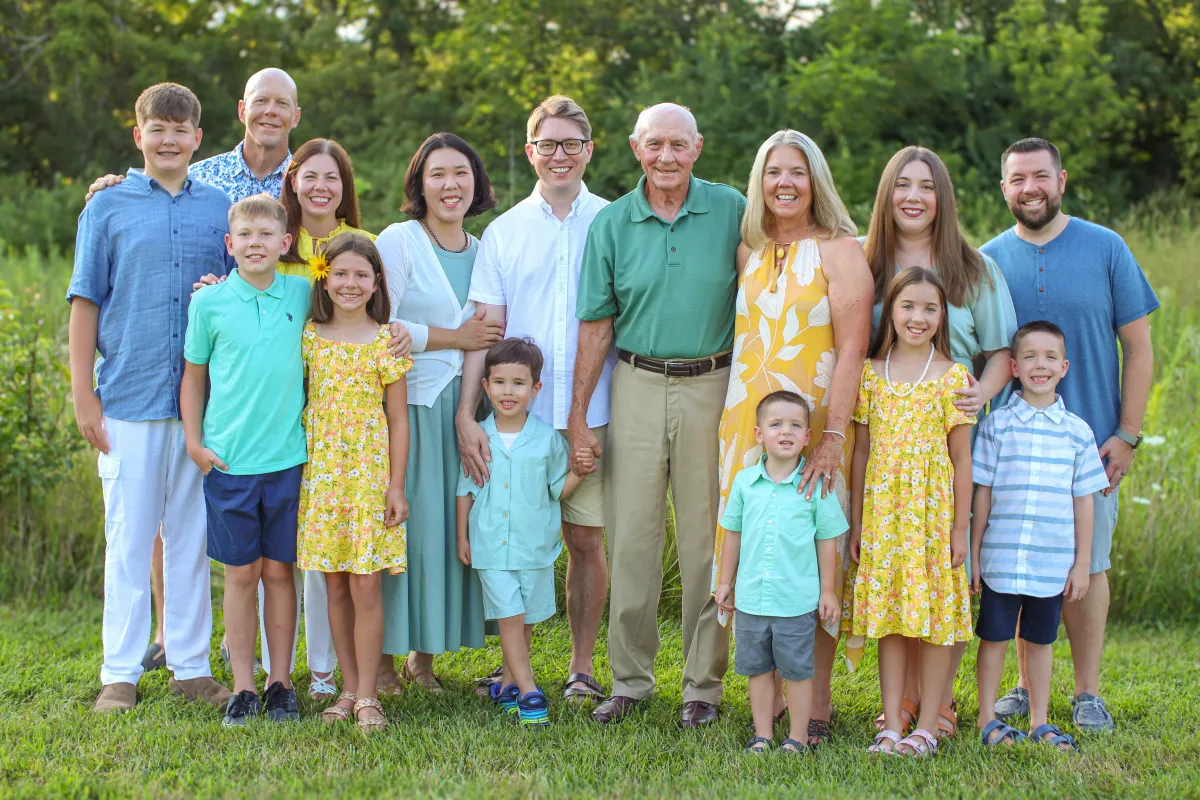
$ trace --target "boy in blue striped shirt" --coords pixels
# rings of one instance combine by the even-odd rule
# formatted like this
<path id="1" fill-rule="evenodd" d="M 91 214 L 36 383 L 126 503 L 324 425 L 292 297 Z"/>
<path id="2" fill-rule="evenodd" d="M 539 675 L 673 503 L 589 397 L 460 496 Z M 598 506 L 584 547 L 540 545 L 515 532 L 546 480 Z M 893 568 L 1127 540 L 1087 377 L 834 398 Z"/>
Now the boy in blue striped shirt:
<path id="1" fill-rule="evenodd" d="M 1034 321 L 1023 326 L 1014 335 L 1011 350 L 1011 370 L 1024 387 L 980 424 L 973 451 L 973 479 L 976 484 L 972 520 L 972 594 L 982 594 L 976 633 L 980 639 L 977 666 L 981 734 L 984 745 L 1011 744 L 1027 735 L 995 718 L 994 710 L 1007 644 L 1018 632 L 1027 645 L 1030 704 L 1030 738 L 1066 750 L 1076 749 L 1075 741 L 1047 720 L 1052 662 L 1051 645 L 1056 639 L 1063 601 L 1080 601 L 1088 590 L 1093 517 L 1092 494 L 1109 484 L 1089 425 L 1066 409 L 1055 389 L 1068 370 L 1063 330 L 1049 321 Z"/>

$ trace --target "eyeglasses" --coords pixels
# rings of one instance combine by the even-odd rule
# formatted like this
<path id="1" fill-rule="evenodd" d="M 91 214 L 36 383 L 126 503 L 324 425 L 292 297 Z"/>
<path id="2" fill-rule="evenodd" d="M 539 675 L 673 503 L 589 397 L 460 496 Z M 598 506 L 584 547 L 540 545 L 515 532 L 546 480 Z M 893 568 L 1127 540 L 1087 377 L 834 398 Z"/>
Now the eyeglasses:
<path id="1" fill-rule="evenodd" d="M 530 142 L 534 147 L 537 153 L 543 156 L 553 156 L 560 145 L 566 155 L 579 155 L 583 150 L 585 145 L 591 139 L 570 139 L 560 140 L 544 139 Z"/>

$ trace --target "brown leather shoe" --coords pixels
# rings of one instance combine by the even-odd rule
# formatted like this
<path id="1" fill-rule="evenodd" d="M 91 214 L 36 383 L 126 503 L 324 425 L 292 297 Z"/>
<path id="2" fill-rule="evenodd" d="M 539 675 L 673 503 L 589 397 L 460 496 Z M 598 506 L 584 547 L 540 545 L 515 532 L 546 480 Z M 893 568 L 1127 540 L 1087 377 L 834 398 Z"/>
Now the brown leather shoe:
<path id="1" fill-rule="evenodd" d="M 94 712 L 103 713 L 107 712 L 122 713 L 132 710 L 137 703 L 137 693 L 135 684 L 125 682 L 119 682 L 111 684 L 104 685 L 93 707 Z"/>
<path id="2" fill-rule="evenodd" d="M 173 676 L 168 683 L 168 689 L 171 693 L 181 696 L 190 701 L 201 701 L 215 708 L 225 708 L 233 695 L 231 691 L 211 677 L 206 677 L 177 681 Z"/>
<path id="3" fill-rule="evenodd" d="M 701 701 L 688 701 L 683 704 L 680 715 L 680 725 L 684 728 L 696 728 L 716 722 L 719 714 L 718 705 Z"/>
<path id="4" fill-rule="evenodd" d="M 593 720 L 602 724 L 618 722 L 633 713 L 641 701 L 625 696 L 615 695 L 604 700 L 592 713 Z"/>

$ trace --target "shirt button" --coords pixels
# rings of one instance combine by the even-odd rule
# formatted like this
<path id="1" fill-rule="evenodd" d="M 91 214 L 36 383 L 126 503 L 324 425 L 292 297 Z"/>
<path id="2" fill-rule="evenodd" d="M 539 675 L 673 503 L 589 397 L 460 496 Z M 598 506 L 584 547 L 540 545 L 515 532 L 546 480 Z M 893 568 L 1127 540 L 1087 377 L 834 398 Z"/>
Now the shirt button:
<path id="1" fill-rule="evenodd" d="M 773 547 L 769 546 L 767 547 L 766 548 L 766 552 L 771 553 L 769 552 L 773 552 Z"/>
<path id="2" fill-rule="evenodd" d="M 773 524 L 773 520 L 768 519 L 767 524 Z"/>
<path id="3" fill-rule="evenodd" d="M 1039 292 L 1044 292 L 1045 290 L 1045 288 L 1043 287 L 1039 287 Z"/>
<path id="4" fill-rule="evenodd" d="M 503 518 L 507 518 L 508 514 L 505 511 L 502 515 Z M 507 543 L 505 542 L 504 542 L 505 544 Z"/>
<path id="5" fill-rule="evenodd" d="M 178 234 L 178 229 L 173 229 L 173 233 Z"/>
<path id="6" fill-rule="evenodd" d="M 500 543 L 505 546 L 507 545 L 507 541 L 505 540 Z"/>
<path id="7" fill-rule="evenodd" d="M 1040 254 L 1044 254 L 1045 251 L 1044 248 L 1039 248 L 1039 251 L 1038 251 Z"/>
<path id="8" fill-rule="evenodd" d="M 769 577 L 771 574 L 769 570 L 765 571 L 764 572 L 764 576 Z"/>
<path id="9" fill-rule="evenodd" d="M 674 252 L 676 252 L 676 247 L 671 247 L 671 251 Z"/>
<path id="10" fill-rule="evenodd" d="M 503 488 L 508 489 L 509 487 L 509 486 L 506 482 L 503 486 Z"/>
<path id="11" fill-rule="evenodd" d="M 1039 266 L 1038 270 L 1039 272 L 1043 272 L 1044 271 L 1044 267 Z"/>
<path id="12" fill-rule="evenodd" d="M 776 492 L 772 492 L 771 495 L 771 497 L 776 497 Z"/>

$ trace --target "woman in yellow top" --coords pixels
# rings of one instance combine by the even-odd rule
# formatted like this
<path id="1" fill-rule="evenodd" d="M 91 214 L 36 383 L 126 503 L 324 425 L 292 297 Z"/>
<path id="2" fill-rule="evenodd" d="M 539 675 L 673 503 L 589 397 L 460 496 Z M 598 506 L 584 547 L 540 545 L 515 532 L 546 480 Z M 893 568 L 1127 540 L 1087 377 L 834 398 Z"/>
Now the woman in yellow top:
<path id="1" fill-rule="evenodd" d="M 740 275 L 736 306 L 735 338 L 729 386 L 720 426 L 720 517 L 738 471 L 757 463 L 763 450 L 754 438 L 756 404 L 769 393 L 782 389 L 797 393 L 809 403 L 811 437 L 800 489 L 810 493 L 822 477 L 825 488 L 836 492 L 846 514 L 850 517 L 847 472 L 853 448 L 851 418 L 869 336 L 873 283 L 862 248 L 855 238 L 857 230 L 837 192 L 823 154 L 809 137 L 792 129 L 775 133 L 760 146 L 750 175 L 737 260 Z M 814 679 L 809 736 L 814 743 L 828 736 L 832 716 L 830 682 L 838 634 L 850 630 L 852 593 L 842 594 L 850 561 L 845 535 L 839 540 L 834 588 L 843 600 L 843 622 L 840 629 L 818 631 L 814 654 Z M 717 528 L 713 587 L 718 586 L 724 529 Z M 862 653 L 862 640 L 847 642 L 847 656 L 853 669 Z M 784 700 L 777 694 L 775 710 L 781 717 Z"/>
<path id="2" fill-rule="evenodd" d="M 288 218 L 288 232 L 292 237 L 293 246 L 281 258 L 276 270 L 282 274 L 306 276 L 312 282 L 308 267 L 310 260 L 322 252 L 332 238 L 344 232 L 363 233 L 374 242 L 376 236 L 360 229 L 360 217 L 352 166 L 348 154 L 336 141 L 320 138 L 307 141 L 293 155 L 286 171 L 281 196 Z"/>

